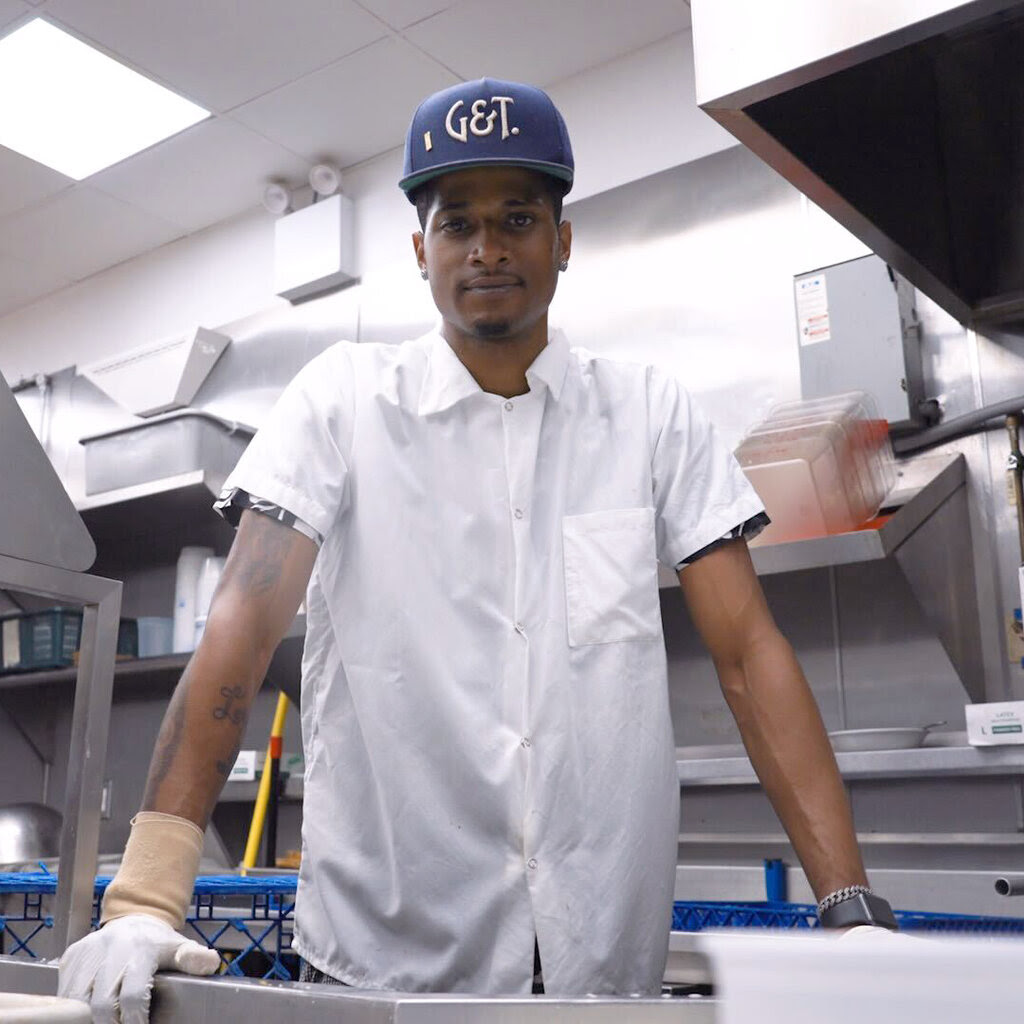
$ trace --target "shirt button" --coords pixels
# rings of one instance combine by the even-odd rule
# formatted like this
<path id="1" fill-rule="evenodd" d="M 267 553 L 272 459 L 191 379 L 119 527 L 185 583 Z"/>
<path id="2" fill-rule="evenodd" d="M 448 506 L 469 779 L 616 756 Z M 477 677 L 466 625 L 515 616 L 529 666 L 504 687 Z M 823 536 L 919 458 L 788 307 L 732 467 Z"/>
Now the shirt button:
<path id="1" fill-rule="evenodd" d="M 527 866 L 532 870 L 536 869 L 538 865 L 537 860 L 531 857 L 527 862 Z"/>
<path id="2" fill-rule="evenodd" d="M 504 409 L 510 413 L 514 407 L 512 401 L 506 401 L 504 404 Z"/>
<path id="3" fill-rule="evenodd" d="M 518 520 L 522 519 L 524 514 L 522 510 L 518 508 L 514 510 L 514 517 Z"/>
<path id="4" fill-rule="evenodd" d="M 520 622 L 516 622 L 514 626 L 515 630 L 521 634 L 525 634 L 525 629 L 524 625 Z"/>
<path id="5" fill-rule="evenodd" d="M 528 748 L 532 746 L 531 741 L 529 737 L 524 737 L 521 741 L 521 746 L 524 748 Z"/>

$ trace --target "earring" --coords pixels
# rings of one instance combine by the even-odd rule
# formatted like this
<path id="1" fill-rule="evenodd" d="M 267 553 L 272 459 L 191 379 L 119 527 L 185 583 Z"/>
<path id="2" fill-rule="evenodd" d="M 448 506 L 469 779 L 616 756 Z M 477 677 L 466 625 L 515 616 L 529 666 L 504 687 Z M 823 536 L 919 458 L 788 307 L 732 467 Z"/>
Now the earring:
<path id="1" fill-rule="evenodd" d="M 428 272 L 426 268 L 420 267 L 420 276 L 424 281 L 428 280 Z"/>
<path id="2" fill-rule="evenodd" d="M 567 271 L 569 264 L 568 258 L 563 258 L 560 262 L 558 268 L 561 273 Z"/>

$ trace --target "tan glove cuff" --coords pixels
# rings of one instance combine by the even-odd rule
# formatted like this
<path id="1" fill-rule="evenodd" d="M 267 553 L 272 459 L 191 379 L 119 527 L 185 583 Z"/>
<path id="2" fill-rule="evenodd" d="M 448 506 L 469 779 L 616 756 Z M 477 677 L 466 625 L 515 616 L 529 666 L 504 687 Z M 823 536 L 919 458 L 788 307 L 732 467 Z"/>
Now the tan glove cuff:
<path id="1" fill-rule="evenodd" d="M 132 914 L 142 913 L 159 918 L 178 931 L 182 928 L 191 901 L 203 843 L 203 832 L 195 823 L 183 818 L 158 812 L 141 812 L 132 819 L 132 829 L 125 850 L 121 866 L 105 893 L 102 905 L 101 924 Z"/>

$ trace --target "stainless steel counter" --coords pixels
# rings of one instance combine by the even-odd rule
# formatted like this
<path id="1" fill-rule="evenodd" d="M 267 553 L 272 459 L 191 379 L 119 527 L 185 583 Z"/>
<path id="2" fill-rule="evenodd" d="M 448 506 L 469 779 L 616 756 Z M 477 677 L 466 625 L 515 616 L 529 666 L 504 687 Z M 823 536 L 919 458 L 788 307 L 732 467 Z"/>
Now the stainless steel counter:
<path id="1" fill-rule="evenodd" d="M 254 1021 L 285 1020 L 290 1024 L 321 1024 L 328 1021 L 356 1024 L 514 1024 L 525 1021 L 534 1024 L 655 1024 L 684 1021 L 688 1024 L 711 1024 L 716 1020 L 715 1000 L 705 997 L 698 999 L 652 999 L 520 997 L 490 998 L 468 996 L 365 992 L 332 986 L 219 978 L 197 979 L 179 975 L 160 975 L 156 981 L 151 1024 L 250 1024 Z M 0 956 L 0 990 L 54 995 L 57 984 L 57 968 L 53 965 L 26 962 Z"/>
<path id="2" fill-rule="evenodd" d="M 841 773 L 845 779 L 869 779 L 979 775 L 1024 775 L 1024 745 L 995 747 L 941 746 L 896 750 L 848 752 L 836 754 Z M 681 759 L 676 762 L 681 786 L 746 785 L 758 782 L 748 757 L 730 757 Z"/>

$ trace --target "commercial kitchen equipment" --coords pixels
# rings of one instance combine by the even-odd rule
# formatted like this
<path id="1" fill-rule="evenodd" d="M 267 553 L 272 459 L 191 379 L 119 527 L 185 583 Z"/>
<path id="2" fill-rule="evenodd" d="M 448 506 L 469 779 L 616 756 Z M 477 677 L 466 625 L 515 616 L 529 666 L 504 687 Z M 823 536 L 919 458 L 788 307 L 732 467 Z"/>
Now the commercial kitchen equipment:
<path id="1" fill-rule="evenodd" d="M 0 867 L 6 868 L 34 863 L 41 859 L 58 856 L 62 822 L 61 814 L 45 804 L 28 802 L 0 806 Z"/>
<path id="2" fill-rule="evenodd" d="M 250 1024 L 254 1021 L 286 1020 L 293 1024 L 320 1024 L 326 1020 L 351 1024 L 531 1024 L 574 1024 L 580 1020 L 601 1024 L 713 1024 L 717 1019 L 713 999 L 617 998 L 596 996 L 568 999 L 549 997 L 491 997 L 363 991 L 340 986 L 256 981 L 230 978 L 198 979 L 180 975 L 160 975 L 156 980 L 151 1024 Z M 48 995 L 56 991 L 57 966 L 20 962 L 0 957 L 0 979 L 21 991 Z"/>
<path id="3" fill-rule="evenodd" d="M 1020 145 L 1024 90 L 1019 70 L 1024 34 L 1024 3 L 1005 0 L 895 0 L 886 4 L 827 5 L 804 0 L 764 4 L 754 0 L 695 0 L 692 6 L 698 104 L 743 143 L 962 323 L 1006 322 L 1024 313 L 1024 253 L 1020 231 L 1024 207 L 1024 153 Z"/>
<path id="4" fill-rule="evenodd" d="M 96 873 L 101 799 L 121 598 L 122 583 L 84 573 L 95 559 L 95 546 L 3 377 L 0 375 L 0 457 L 3 461 L 4 486 L 0 490 L 0 586 L 83 605 L 80 657 L 77 671 L 64 808 L 64 824 L 59 847 L 61 870 L 55 909 L 55 943 L 60 950 L 90 929 L 93 879 Z"/>

